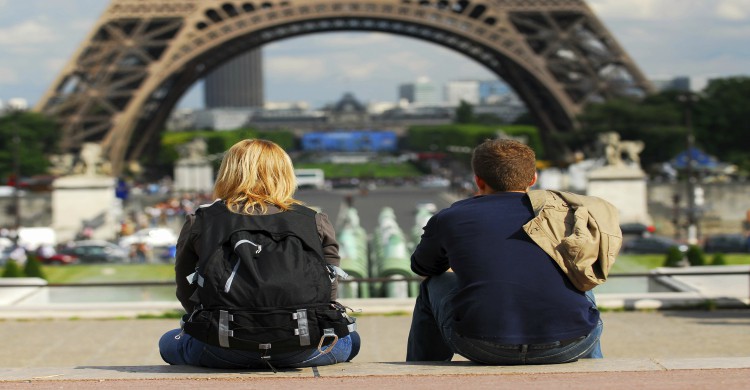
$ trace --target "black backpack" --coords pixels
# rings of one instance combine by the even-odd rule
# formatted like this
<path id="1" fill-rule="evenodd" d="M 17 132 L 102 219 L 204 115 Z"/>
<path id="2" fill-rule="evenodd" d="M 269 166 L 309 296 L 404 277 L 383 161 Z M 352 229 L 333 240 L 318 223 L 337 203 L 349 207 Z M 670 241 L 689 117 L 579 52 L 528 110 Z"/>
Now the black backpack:
<path id="1" fill-rule="evenodd" d="M 331 299 L 331 286 L 336 276 L 334 268 L 325 262 L 315 220 L 315 211 L 299 206 L 287 211 L 275 214 L 246 216 L 229 212 L 223 203 L 218 202 L 197 212 L 195 218 L 201 218 L 199 243 L 202 253 L 191 281 L 198 285 L 191 299 L 197 305 L 184 325 L 184 331 L 199 340 L 212 345 L 228 348 L 261 352 L 264 358 L 270 358 L 270 352 L 286 352 L 328 346 L 354 329 L 354 319 L 347 315 L 343 306 Z"/>

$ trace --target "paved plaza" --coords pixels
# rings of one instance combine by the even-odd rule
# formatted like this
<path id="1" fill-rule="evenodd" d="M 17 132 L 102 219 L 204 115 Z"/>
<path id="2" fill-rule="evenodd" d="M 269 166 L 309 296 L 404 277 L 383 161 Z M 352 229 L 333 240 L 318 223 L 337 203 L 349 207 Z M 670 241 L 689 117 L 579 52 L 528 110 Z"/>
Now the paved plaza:
<path id="1" fill-rule="evenodd" d="M 526 388 L 594 388 L 595 383 L 608 388 L 646 387 L 651 388 L 706 388 L 715 381 L 730 389 L 749 388 L 750 377 L 750 309 L 704 311 L 620 311 L 603 313 L 605 328 L 602 342 L 605 358 L 560 365 L 493 367 L 480 366 L 458 359 L 451 363 L 407 364 L 403 362 L 410 315 L 363 315 L 357 320 L 363 341 L 361 353 L 354 362 L 313 369 L 289 370 L 274 374 L 265 371 L 245 372 L 169 366 L 160 359 L 156 344 L 162 333 L 178 324 L 174 319 L 5 319 L 0 322 L 0 334 L 6 336 L 0 360 L 0 389 L 32 384 L 36 388 L 59 388 L 67 383 L 73 388 L 86 388 L 95 383 L 111 388 L 154 387 L 175 388 L 189 381 L 212 379 L 210 383 L 226 388 L 237 388 L 250 382 L 270 388 L 297 387 L 304 378 L 321 380 L 305 381 L 303 386 L 317 388 L 355 384 L 362 388 L 400 388 L 406 384 L 414 388 L 448 388 L 462 383 L 479 388 L 509 388 L 515 386 Z M 578 383 L 571 387 L 564 383 Z"/>

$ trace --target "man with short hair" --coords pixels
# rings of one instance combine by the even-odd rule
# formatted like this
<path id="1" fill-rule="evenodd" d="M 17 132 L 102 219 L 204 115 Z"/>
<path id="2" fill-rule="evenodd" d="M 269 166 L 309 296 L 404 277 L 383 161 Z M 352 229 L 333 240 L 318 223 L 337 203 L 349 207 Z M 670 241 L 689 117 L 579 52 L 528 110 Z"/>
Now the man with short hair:
<path id="1" fill-rule="evenodd" d="M 434 215 L 425 226 L 423 235 L 411 258 L 412 271 L 427 278 L 421 285 L 414 311 L 407 349 L 407 361 L 449 361 L 455 353 L 477 363 L 502 365 L 564 363 L 579 359 L 600 357 L 599 340 L 602 330 L 602 323 L 592 295 L 577 289 L 553 258 L 529 236 L 523 226 L 535 218 L 535 210 L 528 195 L 529 188 L 536 182 L 536 162 L 533 150 L 520 142 L 509 140 L 486 140 L 473 151 L 472 164 L 479 195 L 458 202 Z"/>

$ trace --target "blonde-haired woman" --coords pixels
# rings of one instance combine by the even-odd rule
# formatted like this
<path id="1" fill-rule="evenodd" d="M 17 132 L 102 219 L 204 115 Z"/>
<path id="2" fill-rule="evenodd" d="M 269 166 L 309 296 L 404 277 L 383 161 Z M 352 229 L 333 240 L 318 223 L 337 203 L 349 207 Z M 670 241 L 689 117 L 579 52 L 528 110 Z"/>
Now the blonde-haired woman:
<path id="1" fill-rule="evenodd" d="M 189 215 L 178 239 L 175 268 L 177 287 L 176 295 L 187 313 L 192 313 L 196 305 L 194 294 L 198 286 L 187 279 L 195 271 L 200 258 L 209 254 L 213 248 L 206 248 L 225 228 L 230 217 L 233 225 L 262 214 L 265 221 L 292 217 L 299 229 L 314 229 L 322 248 L 322 253 L 327 264 L 338 267 L 340 259 L 334 230 L 326 214 L 313 212 L 293 197 L 296 190 L 296 178 L 290 156 L 280 147 L 271 141 L 255 139 L 241 141 L 232 146 L 225 154 L 214 185 L 214 203 L 202 206 L 196 214 Z M 272 354 L 270 360 L 262 358 L 261 352 L 241 350 L 212 345 L 201 341 L 177 329 L 166 332 L 159 342 L 161 356 L 169 364 L 202 366 L 216 368 L 264 368 L 270 363 L 275 367 L 304 367 L 328 365 L 351 360 L 359 352 L 360 340 L 356 331 L 340 339 L 325 353 L 321 353 L 316 346 L 297 351 Z M 336 301 L 336 281 L 332 285 L 330 301 Z"/>

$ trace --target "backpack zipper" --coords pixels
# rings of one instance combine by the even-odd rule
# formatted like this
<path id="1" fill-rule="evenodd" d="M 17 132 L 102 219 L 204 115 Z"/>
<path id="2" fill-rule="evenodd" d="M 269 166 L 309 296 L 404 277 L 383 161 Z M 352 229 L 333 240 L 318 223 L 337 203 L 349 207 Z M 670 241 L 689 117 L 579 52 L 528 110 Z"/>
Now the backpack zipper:
<path id="1" fill-rule="evenodd" d="M 241 260 L 238 254 L 236 264 L 235 264 L 231 273 L 226 283 L 224 288 L 224 292 L 227 293 L 230 291 L 231 285 L 236 274 L 238 270 Z M 253 242 L 249 240 L 244 239 L 237 242 L 234 247 L 235 253 L 238 246 L 244 243 L 248 243 L 256 247 L 257 249 L 254 254 L 258 254 L 262 251 L 262 246 Z"/>

